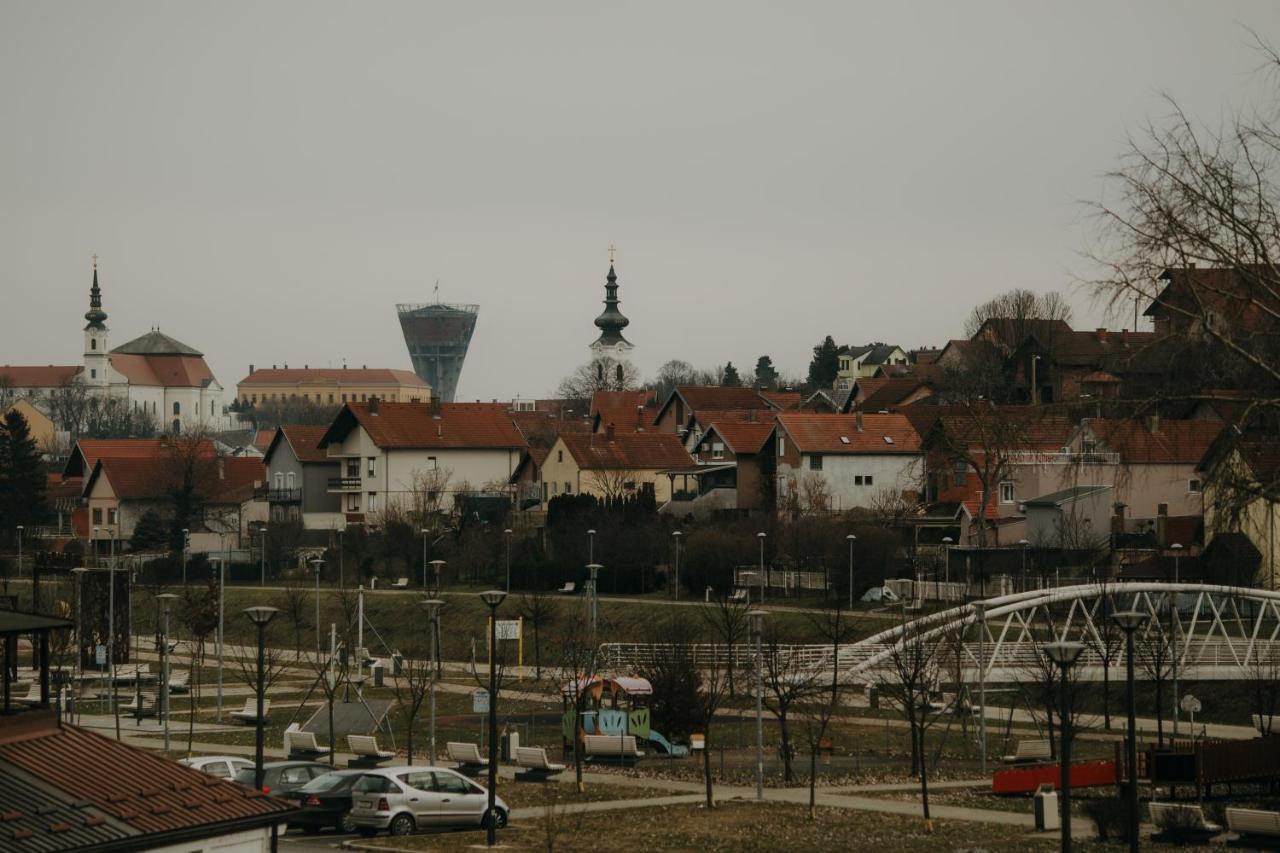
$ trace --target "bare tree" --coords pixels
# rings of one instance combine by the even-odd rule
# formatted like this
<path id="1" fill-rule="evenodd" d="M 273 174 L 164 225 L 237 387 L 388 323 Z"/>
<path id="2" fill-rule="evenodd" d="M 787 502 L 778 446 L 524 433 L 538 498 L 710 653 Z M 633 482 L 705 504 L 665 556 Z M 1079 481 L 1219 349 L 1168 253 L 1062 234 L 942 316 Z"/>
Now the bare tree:
<path id="1" fill-rule="evenodd" d="M 817 755 L 822 750 L 832 718 L 840 704 L 843 686 L 840 680 L 839 651 L 841 646 L 855 637 L 859 628 L 852 619 L 841 610 L 838 601 L 834 609 L 810 616 L 809 620 L 815 632 L 831 645 L 829 691 L 818 692 L 811 703 L 801 709 L 803 730 L 809 753 L 809 819 L 816 819 L 816 783 Z"/>
<path id="2" fill-rule="evenodd" d="M 562 694 L 568 706 L 563 724 L 565 739 L 572 740 L 574 761 L 575 779 L 578 792 L 586 791 L 583 776 L 583 754 L 585 734 L 582 722 L 583 713 L 587 710 L 591 695 L 588 687 L 600 668 L 599 648 L 587 619 L 581 612 L 576 612 L 561 626 L 558 671 Z"/>
<path id="3" fill-rule="evenodd" d="M 1123 658 L 1125 643 L 1125 635 L 1120 627 L 1111 616 L 1116 610 L 1112 595 L 1108 589 L 1108 580 L 1100 578 L 1098 582 L 1099 592 L 1096 607 L 1092 616 L 1093 629 L 1085 632 L 1085 645 L 1098 656 L 1102 664 L 1102 693 L 1105 729 L 1111 729 L 1110 704 L 1110 669 Z"/>
<path id="4" fill-rule="evenodd" d="M 1273 643 L 1257 642 L 1254 648 L 1253 656 L 1247 671 L 1247 677 L 1250 703 L 1257 718 L 1259 732 L 1264 737 L 1273 733 L 1276 715 L 1280 712 L 1280 653 Z"/>
<path id="5" fill-rule="evenodd" d="M 726 678 L 729 697 L 735 696 L 735 674 L 736 668 L 734 650 L 747 636 L 750 629 L 748 615 L 750 608 L 746 602 L 732 600 L 727 596 L 720 596 L 700 609 L 701 615 L 712 628 L 720 642 L 728 652 L 726 660 Z"/>
<path id="6" fill-rule="evenodd" d="M 517 611 L 527 626 L 532 630 L 535 672 L 535 680 L 542 681 L 541 633 L 553 624 L 560 612 L 558 602 L 535 584 L 529 592 L 521 596 L 517 604 Z"/>
<path id="7" fill-rule="evenodd" d="M 407 756 L 406 763 L 412 764 L 414 757 L 414 745 L 415 721 L 436 677 L 434 662 L 428 657 L 403 658 L 400 674 L 392 683 L 396 700 L 406 718 L 406 742 Z M 431 755 L 429 760 L 435 762 L 435 756 Z"/>
<path id="8" fill-rule="evenodd" d="M 1135 648 L 1136 662 L 1148 680 L 1154 683 L 1158 746 L 1164 747 L 1164 699 L 1166 686 L 1172 675 L 1174 664 L 1173 656 L 1175 652 L 1171 634 L 1159 620 L 1154 620 L 1143 627 Z"/>
<path id="9" fill-rule="evenodd" d="M 633 390 L 639 387 L 640 377 L 638 371 L 630 361 L 616 359 L 609 356 L 601 356 L 584 363 L 559 382 L 556 395 L 564 399 L 587 400 L 597 391 L 614 391 Z"/>
<path id="10" fill-rule="evenodd" d="M 275 604 L 292 627 L 295 660 L 300 659 L 302 642 L 301 635 L 304 628 L 310 625 L 309 617 L 314 603 L 313 593 L 301 586 L 286 581 L 285 587 L 276 595 Z"/>
<path id="11" fill-rule="evenodd" d="M 793 781 L 793 759 L 796 752 L 791 730 L 792 712 L 797 706 L 811 701 L 822 693 L 825 687 L 820 669 L 814 666 L 801 655 L 783 647 L 776 627 L 771 627 L 766 633 L 762 650 L 763 659 L 760 663 L 764 685 L 763 705 L 778 719 L 781 740 L 780 747 L 785 783 Z"/>
<path id="12" fill-rule="evenodd" d="M 191 639 L 191 709 L 189 718 L 188 753 L 192 751 L 194 739 L 194 725 L 200 704 L 202 680 L 201 674 L 208 637 L 216 629 L 218 622 L 218 590 L 216 582 L 211 580 L 206 588 L 189 587 L 183 590 L 179 613 Z"/>

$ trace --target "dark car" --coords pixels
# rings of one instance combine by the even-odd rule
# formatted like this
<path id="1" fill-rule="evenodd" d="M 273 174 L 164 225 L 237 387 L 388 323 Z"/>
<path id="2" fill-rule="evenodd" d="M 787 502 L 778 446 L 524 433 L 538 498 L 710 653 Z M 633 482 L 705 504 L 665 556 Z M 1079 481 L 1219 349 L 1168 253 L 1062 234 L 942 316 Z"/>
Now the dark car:
<path id="1" fill-rule="evenodd" d="M 366 771 L 362 770 L 338 770 L 319 776 L 299 789 L 283 795 L 288 799 L 295 802 L 300 809 L 299 813 L 290 819 L 290 825 L 299 826 L 307 833 L 317 832 L 326 827 L 332 827 L 341 832 L 354 832 L 354 826 L 350 824 L 348 818 L 352 805 L 352 787 Z"/>
<path id="2" fill-rule="evenodd" d="M 262 789 L 264 793 L 279 796 L 298 790 L 314 779 L 334 771 L 330 765 L 307 761 L 277 761 L 264 763 L 263 785 Z M 255 768 L 251 766 L 240 770 L 235 777 L 235 781 L 252 786 L 255 778 Z"/>

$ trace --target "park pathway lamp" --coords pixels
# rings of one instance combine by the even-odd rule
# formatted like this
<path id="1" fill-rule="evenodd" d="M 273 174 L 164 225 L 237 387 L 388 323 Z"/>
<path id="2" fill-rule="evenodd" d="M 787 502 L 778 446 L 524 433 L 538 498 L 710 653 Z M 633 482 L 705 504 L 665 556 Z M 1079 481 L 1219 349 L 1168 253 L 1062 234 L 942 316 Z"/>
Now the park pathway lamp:
<path id="1" fill-rule="evenodd" d="M 442 600 L 433 598 L 424 600 L 420 603 L 427 611 L 430 627 L 430 651 L 429 666 L 437 657 L 437 639 L 439 632 L 439 625 L 440 609 L 446 603 Z M 437 677 L 436 673 L 432 673 L 431 680 L 429 684 L 429 739 L 430 759 L 428 764 L 434 764 L 436 757 L 436 685 Z"/>
<path id="2" fill-rule="evenodd" d="M 765 576 L 764 553 L 765 542 L 767 535 L 764 531 L 756 533 L 759 545 L 759 562 L 760 584 L 760 602 L 762 605 L 765 600 Z"/>
<path id="3" fill-rule="evenodd" d="M 1018 543 L 1021 549 L 1021 586 L 1019 591 L 1026 591 L 1026 587 L 1027 581 L 1026 577 L 1027 573 L 1027 549 L 1029 545 L 1029 541 L 1023 537 Z"/>
<path id="4" fill-rule="evenodd" d="M 447 562 L 443 560 L 437 559 L 429 562 L 433 569 L 434 583 L 433 595 L 438 597 L 441 593 L 441 586 L 442 568 Z"/>
<path id="5" fill-rule="evenodd" d="M 18 562 L 17 571 L 18 577 L 21 578 L 23 565 L 23 539 L 24 525 L 16 525 L 17 547 L 17 558 Z M 33 594 L 33 606 L 34 604 L 34 592 Z"/>
<path id="6" fill-rule="evenodd" d="M 752 610 L 747 614 L 755 648 L 756 691 L 756 801 L 763 801 L 763 674 L 762 645 L 763 623 L 769 612 L 761 610 Z"/>
<path id="7" fill-rule="evenodd" d="M 985 777 L 987 770 L 987 737 L 985 717 L 985 677 L 986 673 L 985 658 L 985 642 L 986 628 L 985 619 L 986 601 L 977 601 L 972 604 L 977 618 L 976 623 L 979 629 L 978 638 L 979 713 L 978 720 L 980 755 L 980 774 Z"/>
<path id="8" fill-rule="evenodd" d="M 345 555 L 344 538 L 345 528 L 341 528 L 337 530 L 339 542 L 339 560 L 340 564 L 339 583 L 340 589 L 345 587 L 344 571 Z"/>
<path id="9" fill-rule="evenodd" d="M 1179 700 L 1178 667 L 1180 653 L 1178 632 L 1178 611 L 1175 591 L 1171 591 L 1168 596 L 1170 615 L 1170 634 L 1173 732 L 1175 739 L 1179 732 L 1179 716 L 1180 704 Z M 1174 555 L 1175 586 L 1180 583 L 1180 556 L 1184 546 L 1175 542 L 1169 546 Z"/>
<path id="10" fill-rule="evenodd" d="M 257 703 L 255 741 L 254 788 L 259 791 L 263 788 L 264 766 L 264 724 L 265 672 L 265 631 L 268 625 L 279 612 L 277 608 L 266 606 L 252 606 L 243 611 L 257 629 L 257 682 L 256 689 Z"/>
<path id="11" fill-rule="evenodd" d="M 680 566 L 679 562 L 680 554 L 680 540 L 683 534 L 681 530 L 675 530 L 672 534 L 674 542 L 674 598 L 678 602 L 680 591 L 680 576 L 679 572 Z"/>
<path id="12" fill-rule="evenodd" d="M 427 577 L 426 575 L 428 563 L 427 559 L 428 553 L 428 537 L 429 533 L 428 529 L 424 528 L 420 530 L 422 537 L 422 586 L 425 593 L 427 586 Z"/>
<path id="13" fill-rule="evenodd" d="M 260 568 L 260 586 L 265 586 L 266 576 L 267 529 L 265 524 L 259 531 L 261 539 Z"/>
<path id="14" fill-rule="evenodd" d="M 597 631 L 598 613 L 598 572 L 604 566 L 592 563 L 586 567 L 589 571 L 589 595 L 587 599 L 592 636 L 595 637 Z"/>
<path id="15" fill-rule="evenodd" d="M 849 548 L 848 578 L 849 590 L 849 601 L 848 606 L 851 611 L 854 607 L 854 568 L 853 564 L 854 558 L 854 544 L 857 537 L 853 534 L 848 534 L 846 538 Z"/>
<path id="16" fill-rule="evenodd" d="M 589 539 L 589 563 L 594 563 L 594 539 L 596 532 L 594 529 L 588 529 L 587 532 Z"/>
<path id="17" fill-rule="evenodd" d="M 487 836 L 487 846 L 493 848 L 496 844 L 496 833 L 497 823 L 495 803 L 496 793 L 498 753 L 497 748 L 497 704 L 496 700 L 497 682 L 496 612 L 506 596 L 506 592 L 502 590 L 492 589 L 480 593 L 480 597 L 490 611 L 489 636 L 489 713 L 488 728 L 489 732 L 488 757 L 488 797 L 485 821 Z"/>
<path id="18" fill-rule="evenodd" d="M 508 528 L 503 531 L 505 540 L 506 556 L 506 592 L 509 594 L 511 590 L 511 543 L 512 529 Z"/>
<path id="19" fill-rule="evenodd" d="M 1138 799 L 1136 757 L 1136 712 L 1134 662 L 1134 635 L 1148 620 L 1148 614 L 1137 611 L 1114 612 L 1110 618 L 1124 631 L 1126 639 L 1126 692 L 1127 714 L 1126 749 L 1127 783 L 1126 790 L 1128 810 L 1126 832 L 1131 853 L 1138 853 L 1139 804 Z"/>
<path id="20" fill-rule="evenodd" d="M 155 596 L 161 607 L 162 619 L 162 630 L 160 650 L 161 660 L 161 684 L 159 693 L 160 711 L 164 729 L 164 749 L 167 754 L 171 749 L 169 712 L 170 696 L 169 627 L 170 612 L 173 601 L 179 597 L 172 593 L 162 593 Z"/>
<path id="21" fill-rule="evenodd" d="M 1061 739 L 1060 758 L 1060 780 L 1061 852 L 1071 853 L 1070 769 L 1071 721 L 1069 703 L 1069 682 L 1068 671 L 1077 661 L 1084 649 L 1084 644 L 1077 642 L 1062 641 L 1046 643 L 1041 646 L 1042 651 L 1061 671 L 1061 707 L 1059 713 Z"/>
<path id="22" fill-rule="evenodd" d="M 315 558 L 310 561 L 315 571 L 315 618 L 316 640 L 316 661 L 319 662 L 321 650 L 320 590 L 320 584 L 321 574 L 326 561 L 321 558 Z"/>
<path id="23" fill-rule="evenodd" d="M 68 709 L 69 715 L 78 708 L 79 692 L 83 682 L 83 656 L 84 650 L 82 612 L 82 594 L 83 578 L 90 570 L 86 567 L 81 566 L 71 569 L 75 582 L 75 659 L 73 669 L 76 679 L 75 688 L 71 693 L 72 704 Z"/>
<path id="24" fill-rule="evenodd" d="M 217 678 L 217 697 L 215 721 L 222 722 L 225 643 L 225 573 L 227 558 L 227 552 L 224 546 L 222 555 L 219 560 L 218 597 L 217 653 L 218 657 Z"/>

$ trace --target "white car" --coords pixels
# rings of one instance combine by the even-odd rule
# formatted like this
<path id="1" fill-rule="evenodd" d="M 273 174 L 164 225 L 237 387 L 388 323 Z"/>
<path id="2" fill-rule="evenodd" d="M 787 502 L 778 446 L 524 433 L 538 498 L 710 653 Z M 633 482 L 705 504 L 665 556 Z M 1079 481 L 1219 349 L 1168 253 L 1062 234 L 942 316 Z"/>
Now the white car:
<path id="1" fill-rule="evenodd" d="M 252 768 L 255 763 L 242 757 L 222 755 L 224 756 L 200 756 L 181 759 L 178 763 L 191 767 L 213 776 L 230 779 L 235 777 L 236 773 L 243 768 Z"/>
<path id="2" fill-rule="evenodd" d="M 362 835 L 369 837 L 385 829 L 393 835 L 406 835 L 418 830 L 449 827 L 462 828 L 487 827 L 488 790 L 451 769 L 434 767 L 403 766 L 368 770 L 351 788 L 352 805 L 348 821 Z M 509 806 L 499 797 L 495 799 L 495 813 L 492 819 L 498 829 L 507 826 Z"/>

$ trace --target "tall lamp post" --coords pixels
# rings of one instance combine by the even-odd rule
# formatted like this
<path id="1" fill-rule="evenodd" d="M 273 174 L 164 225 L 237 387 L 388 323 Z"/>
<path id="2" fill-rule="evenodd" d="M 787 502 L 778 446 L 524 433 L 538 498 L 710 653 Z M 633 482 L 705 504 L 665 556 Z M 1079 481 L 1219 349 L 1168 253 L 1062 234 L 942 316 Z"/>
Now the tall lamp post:
<path id="1" fill-rule="evenodd" d="M 674 598 L 678 602 L 680 593 L 680 566 L 679 562 L 680 556 L 680 540 L 683 534 L 681 530 L 675 530 L 672 534 L 674 542 Z"/>
<path id="2" fill-rule="evenodd" d="M 262 790 L 264 773 L 264 719 L 265 675 L 265 631 L 268 625 L 279 612 L 277 608 L 266 606 L 252 606 L 243 611 L 257 629 L 257 682 L 256 686 L 257 706 L 255 740 L 254 786 L 256 790 Z"/>
<path id="3" fill-rule="evenodd" d="M 436 639 L 438 634 L 440 609 L 444 604 L 443 600 L 433 598 L 424 600 L 421 603 L 428 613 L 431 637 L 430 646 L 430 660 L 434 660 L 436 656 Z M 429 686 L 429 712 L 430 716 L 429 733 L 430 764 L 434 764 L 436 757 L 436 677 L 433 673 Z"/>
<path id="4" fill-rule="evenodd" d="M 1127 709 L 1126 762 L 1128 774 L 1126 789 L 1126 797 L 1128 806 L 1127 823 L 1127 834 L 1131 853 L 1138 853 L 1139 806 L 1138 801 L 1136 759 L 1136 713 L 1134 663 L 1134 635 L 1148 620 L 1148 615 L 1137 610 L 1112 613 L 1111 618 L 1124 632 L 1126 637 L 1126 691 Z"/>
<path id="5" fill-rule="evenodd" d="M 1060 758 L 1060 778 L 1061 850 L 1065 853 L 1070 853 L 1071 847 L 1070 775 L 1071 721 L 1069 703 L 1069 686 L 1068 671 L 1077 661 L 1084 649 L 1084 645 L 1078 642 L 1063 641 L 1046 643 L 1041 646 L 1044 653 L 1061 671 L 1061 706 L 1059 714 L 1061 739 Z"/>
<path id="6" fill-rule="evenodd" d="M 764 531 L 756 533 L 759 545 L 759 563 L 760 585 L 760 603 L 764 603 L 766 594 L 765 587 L 765 576 L 764 553 L 765 540 L 767 535 Z"/>
<path id="7" fill-rule="evenodd" d="M 439 596 L 441 591 L 441 581 L 442 569 L 447 561 L 437 559 L 429 562 L 433 569 L 434 583 L 433 595 Z"/>
<path id="8" fill-rule="evenodd" d="M 980 754 L 980 771 L 984 778 L 987 771 L 987 736 L 985 718 L 985 636 L 986 632 L 985 619 L 986 601 L 977 601 L 972 604 L 977 617 L 976 621 L 979 629 L 978 640 L 979 709 L 978 721 Z"/>
<path id="9" fill-rule="evenodd" d="M 597 532 L 593 529 L 588 529 L 587 533 L 589 538 L 589 564 L 594 562 L 594 537 Z"/>
<path id="10" fill-rule="evenodd" d="M 1178 637 L 1178 611 L 1176 599 L 1176 592 L 1171 591 L 1169 594 L 1171 665 L 1173 733 L 1176 739 L 1179 732 L 1179 704 L 1178 665 L 1180 653 Z M 1180 556 L 1184 546 L 1176 542 L 1170 545 L 1170 549 L 1174 552 L 1175 586 L 1180 583 Z"/>
<path id="11" fill-rule="evenodd" d="M 161 662 L 160 712 L 162 716 L 164 731 L 164 749 L 167 754 L 170 750 L 170 702 L 169 637 L 169 619 L 172 602 L 179 596 L 172 593 L 162 593 L 155 596 L 156 600 L 160 603 L 163 620 L 160 652 Z"/>
<path id="12" fill-rule="evenodd" d="M 512 529 L 508 528 L 503 531 L 505 539 L 506 553 L 506 591 L 509 595 L 511 588 L 511 543 Z"/>
<path id="13" fill-rule="evenodd" d="M 424 592 L 427 588 L 427 575 L 426 575 L 428 563 L 427 559 L 428 553 L 428 539 L 429 531 L 424 528 L 420 530 L 422 537 L 422 585 Z"/>
<path id="14" fill-rule="evenodd" d="M 488 799 L 485 820 L 488 847 L 495 847 L 497 822 L 495 807 L 498 757 L 497 744 L 496 692 L 497 688 L 496 670 L 497 652 L 496 641 L 496 611 L 507 595 L 504 590 L 491 589 L 479 594 L 481 599 L 490 610 L 489 700 Z"/>
<path id="15" fill-rule="evenodd" d="M 223 554 L 219 561 L 219 582 L 217 644 L 218 663 L 217 674 L 217 699 L 215 720 L 221 723 L 223 708 L 223 685 L 225 642 L 225 573 L 227 554 L 224 548 Z"/>
<path id="16" fill-rule="evenodd" d="M 340 589 L 345 587 L 344 569 L 345 559 L 345 555 L 344 538 L 345 528 L 341 528 L 337 530 L 339 542 L 339 560 L 340 564 L 339 581 L 339 585 Z"/>
<path id="17" fill-rule="evenodd" d="M 260 568 L 260 586 L 265 586 L 266 574 L 266 568 L 265 563 L 267 547 L 267 527 L 264 525 L 259 532 L 261 539 Z"/>
<path id="18" fill-rule="evenodd" d="M 604 567 L 598 564 L 592 563 L 587 566 L 590 573 L 589 577 L 590 593 L 588 598 L 589 618 L 593 638 L 597 630 L 598 604 L 598 598 L 597 591 L 599 570 Z"/>
<path id="19" fill-rule="evenodd" d="M 188 527 L 181 529 L 183 539 L 182 550 L 182 580 L 184 587 L 187 582 L 187 570 L 188 556 L 190 544 L 189 531 Z"/>
<path id="20" fill-rule="evenodd" d="M 82 592 L 83 578 L 89 571 L 88 567 L 79 566 L 71 570 L 75 580 L 75 649 L 74 674 L 76 678 L 76 686 L 70 695 L 74 704 L 68 708 L 69 716 L 73 708 L 78 708 L 79 693 L 83 680 L 83 656 L 84 652 L 82 614 Z"/>
<path id="21" fill-rule="evenodd" d="M 848 534 L 846 538 L 849 548 L 848 577 L 848 583 L 849 587 L 848 596 L 848 606 L 851 611 L 854 607 L 854 568 L 853 564 L 854 558 L 854 544 L 857 537 L 853 534 Z"/>
<path id="22" fill-rule="evenodd" d="M 1027 549 L 1029 545 L 1029 541 L 1023 537 L 1018 543 L 1021 548 L 1021 583 L 1019 591 L 1026 591 L 1027 585 Z"/>
<path id="23" fill-rule="evenodd" d="M 942 538 L 944 561 L 944 571 L 947 582 L 949 582 L 949 552 L 954 540 L 949 535 Z M 935 573 L 935 591 L 936 597 L 941 604 L 941 599 L 939 579 L 937 573 Z"/>
<path id="24" fill-rule="evenodd" d="M 314 567 L 315 573 L 315 615 L 316 645 L 317 663 L 320 659 L 321 647 L 320 595 L 320 581 L 322 570 L 326 562 L 321 558 L 315 558 L 310 561 Z"/>
<path id="25" fill-rule="evenodd" d="M 762 610 L 753 610 L 747 613 L 755 647 L 756 693 L 756 801 L 763 801 L 763 675 L 762 644 L 763 622 L 768 613 Z"/>
<path id="26" fill-rule="evenodd" d="M 17 572 L 19 579 L 22 575 L 23 561 L 23 539 L 24 525 L 16 525 L 17 545 L 17 559 L 18 561 Z M 34 591 L 33 593 L 33 605 L 34 603 Z M 33 574 L 33 583 L 34 581 L 34 572 Z"/>

